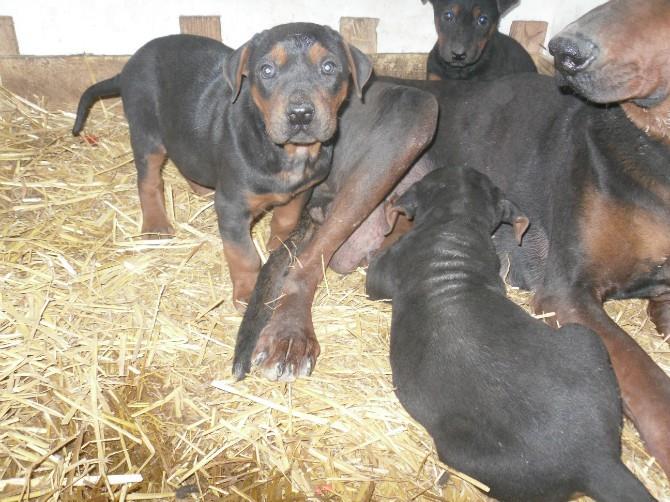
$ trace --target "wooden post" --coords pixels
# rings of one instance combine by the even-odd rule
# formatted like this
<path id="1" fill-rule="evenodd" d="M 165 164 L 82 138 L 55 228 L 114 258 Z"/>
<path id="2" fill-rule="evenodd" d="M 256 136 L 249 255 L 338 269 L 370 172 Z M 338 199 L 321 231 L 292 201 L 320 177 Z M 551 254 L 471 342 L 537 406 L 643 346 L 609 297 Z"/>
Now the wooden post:
<path id="1" fill-rule="evenodd" d="M 540 54 L 544 44 L 548 27 L 548 23 L 543 21 L 513 21 L 511 25 L 509 35 L 522 45 L 531 55 Z"/>
<path id="2" fill-rule="evenodd" d="M 180 30 L 181 34 L 188 34 L 205 36 L 222 42 L 220 16 L 179 16 Z"/>
<path id="3" fill-rule="evenodd" d="M 19 48 L 14 26 L 13 18 L 8 16 L 0 16 L 0 55 L 19 55 Z"/>
<path id="4" fill-rule="evenodd" d="M 379 18 L 349 17 L 340 17 L 340 33 L 345 41 L 353 45 L 366 54 L 373 54 L 377 52 L 377 36 L 376 29 L 379 22 Z"/>
<path id="5" fill-rule="evenodd" d="M 528 52 L 532 58 L 536 66 L 539 73 L 549 75 L 554 75 L 553 59 L 547 56 L 543 51 L 546 35 L 548 27 L 548 23 L 543 21 L 513 21 L 510 30 L 510 36 L 522 45 Z"/>

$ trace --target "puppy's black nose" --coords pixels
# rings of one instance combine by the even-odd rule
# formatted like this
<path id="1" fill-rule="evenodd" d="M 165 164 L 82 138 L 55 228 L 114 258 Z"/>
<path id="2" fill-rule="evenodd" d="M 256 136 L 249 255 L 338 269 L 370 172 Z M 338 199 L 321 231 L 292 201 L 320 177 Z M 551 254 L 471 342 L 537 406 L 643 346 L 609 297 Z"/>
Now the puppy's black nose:
<path id="1" fill-rule="evenodd" d="M 549 43 L 549 51 L 554 57 L 554 65 L 559 72 L 569 75 L 574 75 L 588 67 L 595 58 L 597 54 L 597 48 L 594 43 L 587 39 L 577 36 L 556 36 Z"/>
<path id="2" fill-rule="evenodd" d="M 304 102 L 306 103 L 293 104 L 289 105 L 287 113 L 290 124 L 294 125 L 305 126 L 311 123 L 314 116 L 315 110 L 312 104 Z"/>
<path id="3" fill-rule="evenodd" d="M 466 53 L 464 52 L 460 52 L 452 51 L 452 57 L 454 61 L 461 61 L 465 60 L 466 56 Z"/>

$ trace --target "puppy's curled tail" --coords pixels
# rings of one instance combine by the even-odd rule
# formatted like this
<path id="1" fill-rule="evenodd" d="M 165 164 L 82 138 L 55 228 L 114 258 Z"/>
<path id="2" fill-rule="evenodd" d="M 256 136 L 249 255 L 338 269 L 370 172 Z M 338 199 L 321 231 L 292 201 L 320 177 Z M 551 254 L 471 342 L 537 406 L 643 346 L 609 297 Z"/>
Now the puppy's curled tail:
<path id="1" fill-rule="evenodd" d="M 72 134 L 77 137 L 83 128 L 88 115 L 89 110 L 94 101 L 99 98 L 116 96 L 120 95 L 120 73 L 115 76 L 99 82 L 89 87 L 82 95 L 79 102 L 74 127 L 73 125 Z"/>

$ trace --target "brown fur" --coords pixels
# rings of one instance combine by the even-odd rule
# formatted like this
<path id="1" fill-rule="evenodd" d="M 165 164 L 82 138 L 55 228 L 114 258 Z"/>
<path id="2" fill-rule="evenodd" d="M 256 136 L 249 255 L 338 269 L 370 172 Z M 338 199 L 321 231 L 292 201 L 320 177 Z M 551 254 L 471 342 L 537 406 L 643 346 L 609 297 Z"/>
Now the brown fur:
<path id="1" fill-rule="evenodd" d="M 305 167 L 303 171 L 294 169 L 281 171 L 277 174 L 277 178 L 290 185 L 300 182 L 305 176 L 313 174 L 312 162 L 316 160 L 321 150 L 322 144 L 317 142 L 305 145 L 303 144 L 294 144 L 290 143 L 283 145 L 283 148 L 289 158 L 294 162 L 304 162 Z M 294 195 L 308 189 L 314 185 L 314 181 L 301 184 L 292 194 Z"/>
<path id="2" fill-rule="evenodd" d="M 378 88 L 369 90 L 366 94 L 365 104 L 372 113 L 364 113 L 364 109 L 348 108 L 349 113 L 357 112 L 355 121 L 345 115 L 347 129 L 353 127 L 355 134 L 340 135 L 338 146 L 345 156 L 359 153 L 358 149 L 364 149 L 362 156 L 348 166 L 340 164 L 340 168 L 348 169 L 329 207 L 327 216 L 311 238 L 305 241 L 298 255 L 299 266 L 291 267 L 284 278 L 280 292 L 281 302 L 273 311 L 268 324 L 260 331 L 250 331 L 247 316 L 238 334 L 234 367 L 235 374 L 243 376 L 251 365 L 251 361 L 256 361 L 267 378 L 291 380 L 298 376 L 310 374 L 321 351 L 313 329 L 310 306 L 323 275 L 324 266 L 352 233 L 392 189 L 432 138 L 436 127 L 437 111 L 434 100 L 413 98 L 412 103 L 404 99 L 390 106 L 387 100 L 382 101 L 384 83 L 380 82 Z M 377 113 L 387 116 L 398 109 L 406 120 L 402 130 L 389 126 L 395 122 L 379 121 Z M 369 144 L 369 135 L 377 139 Z M 254 337 L 253 342 L 248 344 L 248 336 Z M 254 308 L 251 318 L 256 320 Z"/>
<path id="3" fill-rule="evenodd" d="M 270 52 L 270 56 L 273 62 L 280 66 L 285 65 L 288 59 L 288 54 L 285 48 L 282 44 L 278 43 L 277 42 Z"/>
<path id="4" fill-rule="evenodd" d="M 610 0 L 565 28 L 555 39 L 575 37 L 589 40 L 597 49 L 593 60 L 584 68 L 579 70 L 573 81 L 575 88 L 586 97 L 598 102 L 623 102 L 623 108 L 630 119 L 641 129 L 653 137 L 670 144 L 670 4 L 667 0 Z M 642 100 L 652 98 L 658 102 L 643 105 L 633 100 Z"/>
<path id="5" fill-rule="evenodd" d="M 234 243 L 224 241 L 224 254 L 233 285 L 233 304 L 238 311 L 243 312 L 246 308 L 246 299 L 250 297 L 255 285 L 260 267 L 260 260 L 255 249 L 245 249 Z"/>
<path id="6" fill-rule="evenodd" d="M 249 193 L 246 198 L 248 207 L 251 214 L 255 217 L 259 216 L 263 211 L 272 207 L 273 206 L 287 203 L 291 199 L 292 194 L 281 193 L 279 194 L 275 193 L 257 194 Z"/>
<path id="7" fill-rule="evenodd" d="M 317 65 L 321 63 L 322 59 L 328 55 L 328 50 L 324 47 L 320 43 L 316 42 L 309 48 L 308 55 L 309 59 L 313 64 Z"/>
<path id="8" fill-rule="evenodd" d="M 237 69 L 235 76 L 235 83 L 234 81 L 236 91 L 234 93 L 236 98 L 238 92 L 241 86 L 242 81 L 242 77 L 248 75 L 248 60 L 251 52 L 249 46 L 245 44 L 241 50 L 240 63 Z"/>
<path id="9" fill-rule="evenodd" d="M 326 99 L 325 100 L 326 96 L 330 96 L 327 91 L 324 90 L 320 100 L 327 104 L 329 108 L 329 113 L 336 114 L 338 110 L 348 95 L 349 89 L 349 85 L 348 81 L 344 81 L 336 92 L 334 96 L 332 96 L 330 100 Z"/>
<path id="10" fill-rule="evenodd" d="M 605 294 L 610 284 L 632 283 L 638 277 L 647 276 L 653 268 L 665 263 L 670 255 L 670 222 L 660 216 L 636 206 L 627 206 L 616 200 L 606 197 L 592 189 L 587 189 L 584 194 L 580 224 L 581 240 L 584 244 L 587 261 L 591 264 L 587 268 L 599 271 L 602 275 L 593 279 L 605 290 L 600 292 L 601 299 Z M 607 263 L 609 267 L 603 268 L 601 263 Z"/>
<path id="11" fill-rule="evenodd" d="M 284 150 L 289 157 L 307 157 L 307 156 L 311 159 L 315 159 L 318 155 L 322 144 L 318 142 L 307 145 L 288 143 L 283 146 Z M 336 113 L 339 107 L 336 107 L 334 111 Z"/>
<path id="12" fill-rule="evenodd" d="M 147 168 L 145 174 L 138 179 L 138 189 L 143 218 L 142 231 L 143 234 L 174 234 L 173 228 L 169 223 L 165 206 L 164 197 L 164 184 L 161 174 L 161 170 L 166 158 L 166 152 L 164 148 L 158 149 L 158 151 L 147 156 Z"/>
<path id="13" fill-rule="evenodd" d="M 666 100 L 655 107 L 649 108 L 641 107 L 632 102 L 623 103 L 622 107 L 628 117 L 634 124 L 648 135 L 666 143 L 670 144 L 670 98 L 666 98 Z M 669 61 L 666 65 L 670 65 Z"/>
<path id="14" fill-rule="evenodd" d="M 670 335 L 670 294 L 665 294 L 652 299 L 650 299 L 647 310 L 649 316 L 658 331 L 662 336 L 669 337 Z"/>
<path id="15" fill-rule="evenodd" d="M 283 96 L 275 94 L 266 99 L 259 90 L 257 86 L 252 84 L 250 88 L 252 98 L 259 111 L 260 111 L 267 129 L 271 127 L 273 120 L 279 120 L 280 114 L 273 114 L 272 111 L 285 109 L 284 103 L 285 99 Z"/>

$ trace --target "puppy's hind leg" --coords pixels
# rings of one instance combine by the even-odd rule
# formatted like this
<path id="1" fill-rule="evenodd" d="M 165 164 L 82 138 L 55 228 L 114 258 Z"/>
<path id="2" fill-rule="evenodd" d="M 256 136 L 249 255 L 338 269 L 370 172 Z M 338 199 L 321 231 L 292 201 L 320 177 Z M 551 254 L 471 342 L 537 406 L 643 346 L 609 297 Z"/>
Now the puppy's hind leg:
<path id="1" fill-rule="evenodd" d="M 169 236 L 174 235 L 174 230 L 168 220 L 164 197 L 164 185 L 161 171 L 166 159 L 166 151 L 163 145 L 159 143 L 150 143 L 144 138 L 133 137 L 131 133 L 131 138 L 138 178 L 137 177 L 139 196 L 143 218 L 142 229 L 142 234 L 155 234 L 161 236 Z"/>

